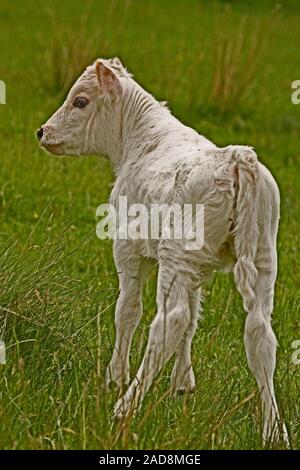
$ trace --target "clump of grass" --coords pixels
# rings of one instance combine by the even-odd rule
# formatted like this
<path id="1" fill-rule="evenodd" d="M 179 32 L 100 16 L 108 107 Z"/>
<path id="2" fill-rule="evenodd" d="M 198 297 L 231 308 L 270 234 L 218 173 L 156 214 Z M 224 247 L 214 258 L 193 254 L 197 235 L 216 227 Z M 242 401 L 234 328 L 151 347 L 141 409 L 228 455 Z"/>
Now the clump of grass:
<path id="1" fill-rule="evenodd" d="M 29 236 L 25 244 L 21 246 L 16 242 L 7 240 L 0 245 L 0 339 L 5 342 L 7 364 L 1 366 L 0 377 L 0 403 L 1 429 L 8 428 L 15 433 L 14 443 L 1 441 L 1 448 L 24 446 L 24 439 L 28 439 L 29 447 L 66 448 L 67 436 L 80 438 L 82 448 L 86 448 L 86 426 L 85 417 L 86 409 L 93 408 L 93 412 L 106 409 L 102 399 L 103 393 L 102 377 L 104 376 L 102 361 L 105 350 L 113 346 L 104 343 L 100 329 L 100 317 L 116 304 L 117 289 L 100 286 L 97 281 L 86 284 L 68 276 L 64 271 L 64 259 L 75 254 L 70 248 L 68 227 L 56 237 L 51 236 L 44 245 L 37 244 L 36 240 L 38 229 L 38 225 Z M 14 425 L 8 418 L 10 412 L 16 412 Z M 71 412 L 69 406 L 76 395 L 76 403 Z M 39 223 L 43 229 L 47 223 L 40 217 Z M 46 429 L 51 421 L 52 430 Z M 67 374 L 71 374 L 70 380 L 66 380 Z M 109 410 L 113 407 L 109 401 Z M 91 389 L 91 395 L 87 396 Z"/>
<path id="2" fill-rule="evenodd" d="M 222 111 L 226 111 L 231 110 L 240 103 L 240 102 L 253 87 L 255 83 L 257 70 L 263 59 L 265 53 L 270 43 L 270 38 L 278 19 L 275 9 L 269 17 L 258 20 L 254 24 L 250 17 L 245 15 L 238 19 L 236 24 L 232 24 L 232 15 L 229 6 L 223 13 L 224 14 L 215 18 L 214 60 L 210 100 L 214 107 Z"/>
<path id="3" fill-rule="evenodd" d="M 91 5 L 85 7 L 76 25 L 76 29 L 71 25 L 66 25 L 59 17 L 57 12 L 47 7 L 45 14 L 48 19 L 51 26 L 50 42 L 43 49 L 40 65 L 34 71 L 34 75 L 38 77 L 39 86 L 43 91 L 56 96 L 65 94 L 84 69 L 99 56 L 111 55 L 109 44 L 109 35 L 106 30 L 107 25 L 114 24 L 114 38 L 121 43 L 124 30 L 124 26 L 130 12 L 131 4 L 131 0 L 127 0 L 120 6 L 118 1 L 112 1 L 107 5 L 102 13 L 101 20 L 101 27 L 93 27 L 91 19 L 93 14 Z"/>
<path id="4" fill-rule="evenodd" d="M 55 95 L 65 94 L 76 79 L 89 63 L 91 63 L 99 54 L 100 44 L 103 51 L 106 47 L 106 43 L 100 31 L 91 31 L 89 27 L 89 16 L 87 12 L 82 16 L 75 32 L 71 27 L 66 27 L 56 16 L 50 9 L 48 15 L 52 33 L 49 45 L 43 49 L 42 57 L 40 61 L 40 65 L 35 71 L 40 87 L 45 92 Z"/>

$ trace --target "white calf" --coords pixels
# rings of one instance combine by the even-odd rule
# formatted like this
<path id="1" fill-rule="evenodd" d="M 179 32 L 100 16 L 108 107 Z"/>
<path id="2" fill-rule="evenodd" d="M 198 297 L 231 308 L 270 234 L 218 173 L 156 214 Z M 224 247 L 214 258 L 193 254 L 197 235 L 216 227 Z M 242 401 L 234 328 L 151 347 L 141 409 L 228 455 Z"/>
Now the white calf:
<path id="1" fill-rule="evenodd" d="M 191 342 L 197 326 L 200 297 L 200 286 L 213 270 L 233 270 L 236 285 L 242 297 L 247 314 L 244 339 L 249 366 L 256 378 L 261 395 L 264 415 L 263 438 L 269 439 L 282 433 L 287 440 L 285 427 L 280 422 L 273 385 L 276 356 L 276 340 L 271 325 L 274 289 L 277 269 L 276 240 L 279 215 L 279 194 L 277 186 L 269 171 L 258 162 L 255 152 L 250 147 L 232 146 L 221 149 L 192 129 L 183 125 L 162 105 L 136 83 L 118 59 L 106 60 L 102 59 L 89 66 L 70 91 L 65 102 L 37 133 L 42 146 L 56 154 L 96 154 L 109 156 L 116 170 L 117 176 L 110 200 L 117 207 L 119 196 L 127 196 L 129 203 L 143 203 L 149 206 L 153 203 L 204 203 L 204 247 L 200 250 L 185 250 L 184 240 L 114 240 L 114 257 L 120 284 L 120 292 L 115 313 L 116 331 L 116 343 L 106 375 L 106 382 L 114 381 L 120 388 L 130 383 L 129 366 L 129 354 L 132 338 L 142 314 L 142 286 L 146 276 L 145 264 L 148 258 L 158 259 L 159 269 L 157 291 L 157 314 L 150 328 L 148 345 L 141 366 L 126 392 L 115 406 L 115 416 L 127 416 L 140 405 L 145 394 L 163 365 L 176 353 L 176 357 L 171 379 L 173 390 L 192 391 L 196 387 L 191 358 Z"/>

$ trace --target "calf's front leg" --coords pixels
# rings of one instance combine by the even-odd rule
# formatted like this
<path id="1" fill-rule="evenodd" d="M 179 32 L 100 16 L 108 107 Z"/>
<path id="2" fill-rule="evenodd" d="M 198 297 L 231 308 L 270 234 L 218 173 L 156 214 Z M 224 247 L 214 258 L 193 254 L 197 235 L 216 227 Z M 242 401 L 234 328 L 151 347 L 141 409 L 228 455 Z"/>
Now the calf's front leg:
<path id="1" fill-rule="evenodd" d="M 111 359 L 106 371 L 106 383 L 107 387 L 112 381 L 122 390 L 124 386 L 129 384 L 130 378 L 129 356 L 132 339 L 135 331 L 140 321 L 142 313 L 142 287 L 149 269 L 142 259 L 136 256 L 130 256 L 123 248 L 124 256 L 119 255 L 122 250 L 114 250 L 115 262 L 119 277 L 119 283 L 120 291 L 116 307 L 115 314 L 116 337 L 115 344 Z"/>
<path id="2" fill-rule="evenodd" d="M 182 393 L 187 392 L 193 392 L 196 386 L 195 381 L 191 358 L 191 348 L 193 337 L 196 331 L 200 308 L 200 301 L 201 297 L 200 292 L 200 288 L 191 292 L 189 300 L 190 308 L 190 322 L 185 332 L 176 352 L 176 356 L 174 365 L 171 376 L 171 387 L 174 392 Z"/>
<path id="3" fill-rule="evenodd" d="M 142 304 L 139 284 L 136 279 L 128 278 L 122 282 L 119 296 L 116 307 L 115 316 L 116 335 L 115 344 L 111 359 L 106 371 L 106 386 L 113 382 L 120 388 L 129 383 L 130 377 L 129 356 L 132 339 L 141 317 L 142 311 Z"/>

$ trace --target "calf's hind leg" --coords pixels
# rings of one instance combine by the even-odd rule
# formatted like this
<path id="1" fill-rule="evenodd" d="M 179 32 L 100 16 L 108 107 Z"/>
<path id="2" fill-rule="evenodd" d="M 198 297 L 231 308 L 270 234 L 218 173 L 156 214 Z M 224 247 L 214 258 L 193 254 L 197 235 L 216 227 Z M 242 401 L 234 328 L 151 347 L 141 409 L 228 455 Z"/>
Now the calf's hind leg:
<path id="1" fill-rule="evenodd" d="M 285 442 L 288 443 L 288 437 L 286 429 L 280 418 L 275 395 L 273 379 L 276 365 L 276 349 L 277 345 L 276 338 L 271 325 L 271 317 L 273 306 L 274 286 L 276 273 L 270 271 L 258 270 L 258 276 L 255 288 L 256 302 L 252 310 L 248 313 L 245 326 L 245 332 L 244 339 L 247 358 L 249 367 L 256 379 L 261 395 L 263 415 L 263 438 L 264 442 L 276 440 L 282 435 Z"/>
<path id="2" fill-rule="evenodd" d="M 244 275 L 246 271 L 243 266 L 243 260 L 238 261 L 235 270 L 235 279 L 238 288 L 242 295 L 247 316 L 245 325 L 244 340 L 248 364 L 251 371 L 255 376 L 261 396 L 263 416 L 263 438 L 264 442 L 277 440 L 281 433 L 284 439 L 288 444 L 288 436 L 285 428 L 281 423 L 276 400 L 273 380 L 276 363 L 276 338 L 271 325 L 271 316 L 273 308 L 274 287 L 276 276 L 277 267 L 276 258 L 276 249 L 271 249 L 263 259 L 256 260 L 256 264 L 258 264 L 257 275 L 253 288 L 251 292 L 243 285 Z"/>

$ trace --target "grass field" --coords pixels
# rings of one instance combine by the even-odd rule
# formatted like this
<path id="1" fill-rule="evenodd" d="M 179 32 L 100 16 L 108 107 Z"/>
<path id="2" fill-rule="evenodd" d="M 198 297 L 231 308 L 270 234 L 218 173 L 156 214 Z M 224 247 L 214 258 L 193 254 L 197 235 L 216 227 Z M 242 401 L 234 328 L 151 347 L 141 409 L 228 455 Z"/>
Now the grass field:
<path id="1" fill-rule="evenodd" d="M 0 78 L 7 86 L 7 105 L 0 105 L 0 339 L 5 340 L 7 363 L 0 366 L 0 447 L 4 449 L 258 449 L 262 447 L 260 406 L 255 382 L 247 367 L 243 344 L 244 311 L 231 275 L 218 275 L 207 285 L 203 317 L 192 348 L 198 390 L 191 396 L 172 398 L 167 394 L 171 364 L 164 369 L 144 402 L 141 413 L 125 428 L 112 421 L 112 410 L 118 392 L 104 390 L 104 373 L 114 342 L 114 310 L 118 288 L 110 241 L 100 241 L 95 234 L 95 207 L 108 200 L 114 177 L 108 161 L 94 156 L 81 158 L 54 158 L 39 149 L 34 132 L 59 105 L 70 83 L 93 58 L 118 56 L 143 86 L 158 98 L 167 100 L 174 114 L 221 146 L 234 143 L 253 144 L 262 162 L 270 168 L 279 183 L 282 198 L 279 243 L 279 268 L 273 324 L 279 343 L 275 385 L 281 412 L 286 422 L 293 448 L 300 448 L 300 366 L 292 363 L 292 342 L 300 338 L 300 271 L 299 267 L 300 169 L 300 107 L 291 103 L 291 83 L 300 77 L 300 6 L 298 1 L 247 1 L 210 2 L 187 0 L 110 1 L 3 1 L 0 8 Z M 144 291 L 144 317 L 135 336 L 131 358 L 132 374 L 136 371 L 143 354 L 149 326 L 155 312 L 155 289 L 156 273 L 154 269 Z"/>

